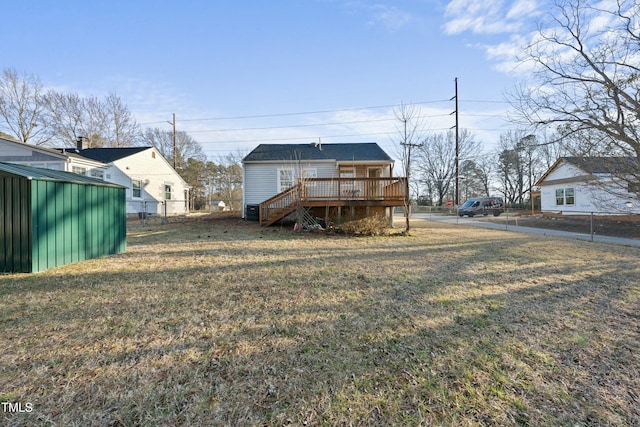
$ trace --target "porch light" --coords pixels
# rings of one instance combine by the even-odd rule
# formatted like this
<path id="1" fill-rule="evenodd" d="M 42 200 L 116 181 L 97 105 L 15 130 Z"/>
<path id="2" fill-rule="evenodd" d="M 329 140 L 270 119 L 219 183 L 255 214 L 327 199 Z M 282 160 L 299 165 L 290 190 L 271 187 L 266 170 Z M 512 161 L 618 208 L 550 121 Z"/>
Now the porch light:
<path id="1" fill-rule="evenodd" d="M 632 209 L 633 207 L 633 203 L 631 201 L 627 201 L 625 204 L 626 208 L 628 209 Z"/>

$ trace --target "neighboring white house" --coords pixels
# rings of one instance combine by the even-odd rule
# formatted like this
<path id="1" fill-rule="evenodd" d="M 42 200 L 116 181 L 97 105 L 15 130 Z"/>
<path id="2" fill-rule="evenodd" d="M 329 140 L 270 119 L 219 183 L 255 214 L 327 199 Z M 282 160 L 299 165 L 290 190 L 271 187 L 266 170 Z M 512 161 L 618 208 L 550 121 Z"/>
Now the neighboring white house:
<path id="1" fill-rule="evenodd" d="M 155 147 L 128 147 L 126 148 L 92 148 L 76 150 L 77 155 L 107 164 L 105 180 L 114 183 L 127 187 L 127 213 L 132 214 L 145 212 L 156 215 L 173 215 L 187 213 L 189 209 L 188 205 L 190 188 Z"/>
<path id="2" fill-rule="evenodd" d="M 107 148 L 85 149 L 81 144 L 76 148 L 53 149 L 34 146 L 3 138 L 0 138 L 0 161 L 82 174 L 127 187 L 127 214 L 137 214 L 143 212 L 160 215 L 171 215 L 188 213 L 189 186 L 158 151 L 153 147 Z"/>
<path id="3" fill-rule="evenodd" d="M 301 178 L 307 182 L 304 189 L 305 203 L 319 210 L 322 206 L 329 207 L 367 210 L 361 215 L 366 215 L 374 210 L 390 215 L 390 207 L 399 205 L 398 198 L 402 196 L 396 191 L 397 198 L 390 197 L 392 186 L 394 191 L 401 185 L 400 179 L 392 180 L 394 160 L 375 143 L 325 144 L 310 143 L 312 144 L 262 144 L 257 147 L 243 159 L 243 196 L 244 216 L 254 220 L 259 204 L 296 186 Z M 282 212 L 291 211 L 291 204 L 283 207 Z M 262 211 L 260 215 L 264 221 L 266 214 Z"/>
<path id="4" fill-rule="evenodd" d="M 92 160 L 64 150 L 60 150 L 35 146 L 0 137 L 0 161 L 10 163 L 61 171 L 77 173 L 96 178 L 103 179 L 107 168 L 106 164 L 100 161 Z"/>
<path id="5" fill-rule="evenodd" d="M 638 179 L 640 172 L 639 164 L 636 159 L 628 157 L 562 157 L 556 161 L 542 177 L 534 184 L 540 188 L 541 202 L 541 211 L 546 212 L 561 212 L 565 214 L 610 213 L 640 213 L 640 183 Z M 633 176 L 636 182 L 635 186 Z"/>

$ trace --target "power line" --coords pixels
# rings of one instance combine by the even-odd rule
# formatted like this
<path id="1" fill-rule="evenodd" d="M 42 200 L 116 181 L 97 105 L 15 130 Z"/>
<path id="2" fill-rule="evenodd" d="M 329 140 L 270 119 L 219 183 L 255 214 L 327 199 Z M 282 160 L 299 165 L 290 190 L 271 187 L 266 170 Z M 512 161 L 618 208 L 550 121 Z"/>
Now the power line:
<path id="1" fill-rule="evenodd" d="M 347 108 L 333 109 L 292 112 L 265 114 L 249 115 L 205 118 L 189 119 L 181 119 L 180 122 L 212 121 L 229 120 L 279 117 L 304 115 L 321 114 L 340 112 L 345 112 L 352 111 L 376 109 L 397 107 L 397 104 L 390 104 L 386 105 L 371 106 Z M 412 105 L 425 105 L 446 102 L 449 100 L 432 100 L 430 101 L 423 101 L 410 104 Z M 156 121 L 152 122 L 140 123 L 140 125 L 156 124 L 165 123 L 165 121 Z"/>
<path id="2" fill-rule="evenodd" d="M 342 112 L 364 110 L 396 107 L 398 104 L 391 104 L 389 105 L 359 107 L 335 109 L 319 110 L 311 111 L 295 112 L 264 114 L 257 115 L 235 116 L 194 119 L 181 120 L 185 122 L 190 121 L 205 121 L 228 120 L 244 119 L 263 118 L 290 116 L 302 115 L 323 114 L 337 112 Z M 413 105 L 420 105 L 446 102 L 446 100 L 434 100 L 432 101 L 424 101 L 411 104 Z"/>
<path id="3" fill-rule="evenodd" d="M 242 128 L 221 129 L 199 130 L 190 130 L 184 131 L 190 133 L 224 132 L 235 132 L 259 130 L 283 129 L 292 128 L 327 126 L 333 126 L 349 124 L 357 124 L 390 121 L 395 121 L 395 118 L 388 118 L 384 119 L 377 119 L 363 120 L 339 122 L 308 124 L 273 126 Z M 436 115 L 429 115 L 419 116 L 416 118 L 424 118 L 443 117 L 449 114 L 438 114 Z"/>

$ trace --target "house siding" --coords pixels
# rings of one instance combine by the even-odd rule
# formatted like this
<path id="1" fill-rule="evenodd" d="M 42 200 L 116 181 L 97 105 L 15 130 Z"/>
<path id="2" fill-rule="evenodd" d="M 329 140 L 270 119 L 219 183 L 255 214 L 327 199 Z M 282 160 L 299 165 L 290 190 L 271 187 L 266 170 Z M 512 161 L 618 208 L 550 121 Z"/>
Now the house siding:
<path id="1" fill-rule="evenodd" d="M 290 163 L 275 163 L 248 163 L 244 165 L 244 205 L 249 205 L 258 204 L 274 196 L 280 192 L 278 186 L 278 169 L 291 167 L 295 169 L 299 166 Z M 339 176 L 335 161 L 325 161 L 323 162 L 310 162 L 301 164 L 299 167 L 306 169 L 316 169 L 317 178 L 330 178 Z"/>
<path id="2" fill-rule="evenodd" d="M 567 215 L 583 215 L 591 213 L 640 213 L 640 208 L 636 195 L 626 193 L 618 189 L 614 192 L 605 190 L 603 187 L 611 178 L 602 174 L 592 175 L 573 165 L 565 162 L 560 164 L 544 178 L 540 184 L 541 208 L 542 212 L 561 212 Z M 557 205 L 556 200 L 556 190 L 573 188 L 575 201 L 574 205 Z M 631 199 L 634 204 L 632 209 L 627 208 L 626 204 Z M 590 176 L 590 180 L 585 179 Z"/>
<path id="3" fill-rule="evenodd" d="M 159 153 L 153 148 L 148 149 L 112 162 L 107 172 L 111 177 L 108 181 L 127 187 L 127 214 L 134 214 L 145 212 L 164 216 L 165 185 L 171 185 L 172 198 L 166 203 L 167 215 L 174 215 L 185 214 L 188 210 L 184 192 L 189 189 L 186 184 Z M 141 197 L 133 197 L 132 180 L 138 180 L 142 181 Z"/>

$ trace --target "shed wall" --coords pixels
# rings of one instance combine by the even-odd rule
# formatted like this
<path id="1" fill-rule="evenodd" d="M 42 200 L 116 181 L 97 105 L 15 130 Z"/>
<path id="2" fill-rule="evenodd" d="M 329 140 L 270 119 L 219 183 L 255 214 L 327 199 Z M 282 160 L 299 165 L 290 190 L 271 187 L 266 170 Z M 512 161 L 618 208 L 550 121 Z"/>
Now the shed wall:
<path id="1" fill-rule="evenodd" d="M 126 213 L 125 188 L 91 185 L 54 181 L 32 180 L 32 232 L 33 236 L 32 265 L 32 272 L 36 272 L 57 266 L 110 254 L 120 253 L 126 251 Z"/>
<path id="2" fill-rule="evenodd" d="M 22 177 L 0 176 L 0 272 L 31 272 L 31 200 L 30 181 Z"/>

